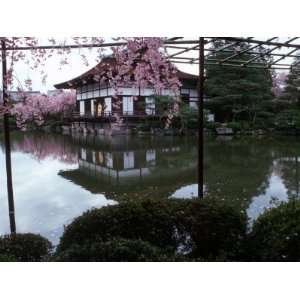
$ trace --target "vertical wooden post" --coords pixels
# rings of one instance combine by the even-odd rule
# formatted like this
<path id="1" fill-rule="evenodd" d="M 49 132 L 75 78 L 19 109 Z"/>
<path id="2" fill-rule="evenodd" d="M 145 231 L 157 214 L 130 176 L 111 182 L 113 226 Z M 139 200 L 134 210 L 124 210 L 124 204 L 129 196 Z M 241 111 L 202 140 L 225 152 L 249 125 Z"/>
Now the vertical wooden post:
<path id="1" fill-rule="evenodd" d="M 296 159 L 295 157 L 296 161 L 296 177 L 295 175 L 296 179 L 296 195 L 298 199 L 299 197 L 299 177 L 298 164 L 299 166 L 298 157 L 296 153 Z"/>
<path id="2" fill-rule="evenodd" d="M 7 183 L 8 201 L 9 212 L 10 226 L 11 234 L 16 234 L 15 211 L 14 204 L 13 185 L 12 178 L 11 155 L 10 131 L 9 124 L 9 113 L 5 112 L 4 117 L 3 123 L 4 131 L 5 153 L 6 163 Z M 3 38 L 1 39 L 2 55 L 2 85 L 3 105 L 8 107 L 9 103 L 8 95 L 7 76 L 7 71 L 6 50 L 6 46 L 5 39 Z"/>
<path id="3" fill-rule="evenodd" d="M 203 115 L 204 109 L 203 111 L 204 95 L 204 82 L 205 78 L 204 71 L 204 37 L 199 37 L 199 67 L 198 90 L 198 198 L 202 200 L 204 192 L 203 190 L 204 184 L 204 174 L 203 176 L 204 170 L 204 132 L 203 134 L 204 128 Z"/>

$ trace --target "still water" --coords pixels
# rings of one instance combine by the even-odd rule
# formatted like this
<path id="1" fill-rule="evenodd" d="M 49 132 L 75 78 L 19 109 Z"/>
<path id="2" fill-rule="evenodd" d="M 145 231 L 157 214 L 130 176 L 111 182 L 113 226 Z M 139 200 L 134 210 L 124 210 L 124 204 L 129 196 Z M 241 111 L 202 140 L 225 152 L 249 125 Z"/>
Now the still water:
<path id="1" fill-rule="evenodd" d="M 93 207 L 101 207 L 132 199 L 138 201 L 144 198 L 166 198 L 170 201 L 175 198 L 187 199 L 197 196 L 196 172 L 197 160 L 196 137 L 118 137 L 64 136 L 56 134 L 30 133 L 12 133 L 12 159 L 17 231 L 39 233 L 56 244 L 63 231 L 63 227 L 85 211 Z M 205 142 L 205 194 L 216 195 L 220 201 L 225 201 L 247 213 L 250 224 L 267 208 L 294 197 L 298 197 L 300 192 L 299 180 L 300 150 L 300 142 L 295 138 L 233 138 L 208 138 Z M 3 143 L 0 139 L 1 146 L 0 153 L 0 234 L 9 233 L 9 224 L 7 198 L 5 180 L 5 161 Z"/>

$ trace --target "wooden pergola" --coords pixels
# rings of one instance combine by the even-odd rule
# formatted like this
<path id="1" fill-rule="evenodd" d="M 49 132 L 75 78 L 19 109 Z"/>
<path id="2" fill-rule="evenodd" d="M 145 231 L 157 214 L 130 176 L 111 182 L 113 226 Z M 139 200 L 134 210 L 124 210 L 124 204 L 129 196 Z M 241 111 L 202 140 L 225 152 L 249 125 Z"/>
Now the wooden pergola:
<path id="1" fill-rule="evenodd" d="M 251 68 L 277 70 L 289 70 L 300 67 L 300 55 L 297 50 L 300 50 L 300 38 L 296 37 L 284 38 L 273 37 L 261 39 L 250 37 L 202 37 L 195 39 L 186 39 L 182 37 L 172 37 L 166 39 L 164 43 L 168 54 L 169 61 L 176 64 L 198 65 L 198 116 L 199 121 L 198 132 L 198 197 L 203 199 L 203 192 L 204 178 L 203 174 L 204 166 L 204 136 L 203 111 L 204 93 L 205 71 L 205 66 L 212 65 L 227 67 Z M 5 79 L 7 76 L 7 58 L 9 51 L 18 50 L 26 51 L 60 49 L 97 48 L 106 48 L 126 45 L 126 42 L 117 42 L 97 44 L 89 44 L 79 45 L 75 44 L 63 45 L 43 45 L 28 47 L 8 47 L 4 37 L 0 37 L 1 44 L 2 64 L 2 89 L 4 106 L 9 104 L 9 97 L 7 89 L 7 83 Z M 11 233 L 16 233 L 14 199 L 12 179 L 10 134 L 9 127 L 9 114 L 4 114 L 4 133 L 6 164 L 8 198 Z M 226 57 L 221 59 L 216 55 L 212 54 L 224 53 Z M 243 54 L 248 54 L 252 57 L 247 60 L 243 59 Z M 299 62 L 294 62 L 294 58 L 299 58 Z M 221 46 L 217 47 L 219 41 Z"/>

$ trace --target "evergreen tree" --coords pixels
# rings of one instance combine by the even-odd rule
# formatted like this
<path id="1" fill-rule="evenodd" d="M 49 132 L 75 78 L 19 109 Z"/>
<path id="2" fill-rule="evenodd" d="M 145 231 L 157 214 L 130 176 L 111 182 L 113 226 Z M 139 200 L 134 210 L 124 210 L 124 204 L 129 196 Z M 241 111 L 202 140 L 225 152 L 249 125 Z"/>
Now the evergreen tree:
<path id="1" fill-rule="evenodd" d="M 249 67 L 240 67 L 241 62 L 250 60 L 256 55 L 243 52 L 250 45 L 246 43 L 242 43 L 237 47 L 228 47 L 229 43 L 219 41 L 214 44 L 212 50 L 216 50 L 222 48 L 227 48 L 222 51 L 214 51 L 206 58 L 206 75 L 207 77 L 205 85 L 206 89 L 206 94 L 208 98 L 206 105 L 216 117 L 216 121 L 227 122 L 238 120 L 247 120 L 254 123 L 258 114 L 262 109 L 265 102 L 272 100 L 273 96 L 272 91 L 272 72 L 268 69 Z M 228 58 L 239 52 L 238 56 L 227 61 L 231 66 L 214 65 L 209 63 Z M 255 63 L 260 63 L 267 66 L 268 61 L 263 55 L 260 58 L 255 60 Z M 257 51 L 262 52 L 266 50 L 261 46 Z M 249 65 L 253 66 L 253 62 Z"/>
<path id="2" fill-rule="evenodd" d="M 291 69 L 291 70 L 287 77 L 286 84 L 284 91 L 281 97 L 282 100 L 286 100 L 289 103 L 299 108 L 300 106 L 300 69 L 299 71 L 300 63 L 300 58 L 296 57 L 294 61 L 294 63 L 297 67 Z M 299 52 L 298 55 L 300 54 Z"/>

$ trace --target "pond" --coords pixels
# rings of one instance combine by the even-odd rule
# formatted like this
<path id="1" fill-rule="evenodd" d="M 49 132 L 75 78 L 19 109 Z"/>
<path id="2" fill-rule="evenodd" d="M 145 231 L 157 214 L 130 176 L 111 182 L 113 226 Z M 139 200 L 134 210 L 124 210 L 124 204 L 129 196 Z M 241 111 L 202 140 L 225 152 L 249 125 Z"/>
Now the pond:
<path id="1" fill-rule="evenodd" d="M 15 132 L 12 135 L 12 160 L 17 232 L 39 233 L 57 244 L 62 233 L 64 226 L 90 208 L 116 204 L 123 201 L 151 198 L 159 199 L 166 198 L 170 201 L 175 198 L 187 199 L 197 196 L 197 137 L 131 137 L 121 136 L 115 137 L 69 136 L 32 132 L 25 133 Z M 275 205 L 280 202 L 299 196 L 300 190 L 299 181 L 300 177 L 300 142 L 297 138 L 246 137 L 241 138 L 219 137 L 210 137 L 205 140 L 205 193 L 217 196 L 220 201 L 225 201 L 247 213 L 250 224 L 267 208 Z M 9 233 L 9 223 L 6 187 L 4 147 L 1 139 L 0 162 L 1 166 L 0 175 L 1 184 L 0 195 L 0 234 Z"/>

